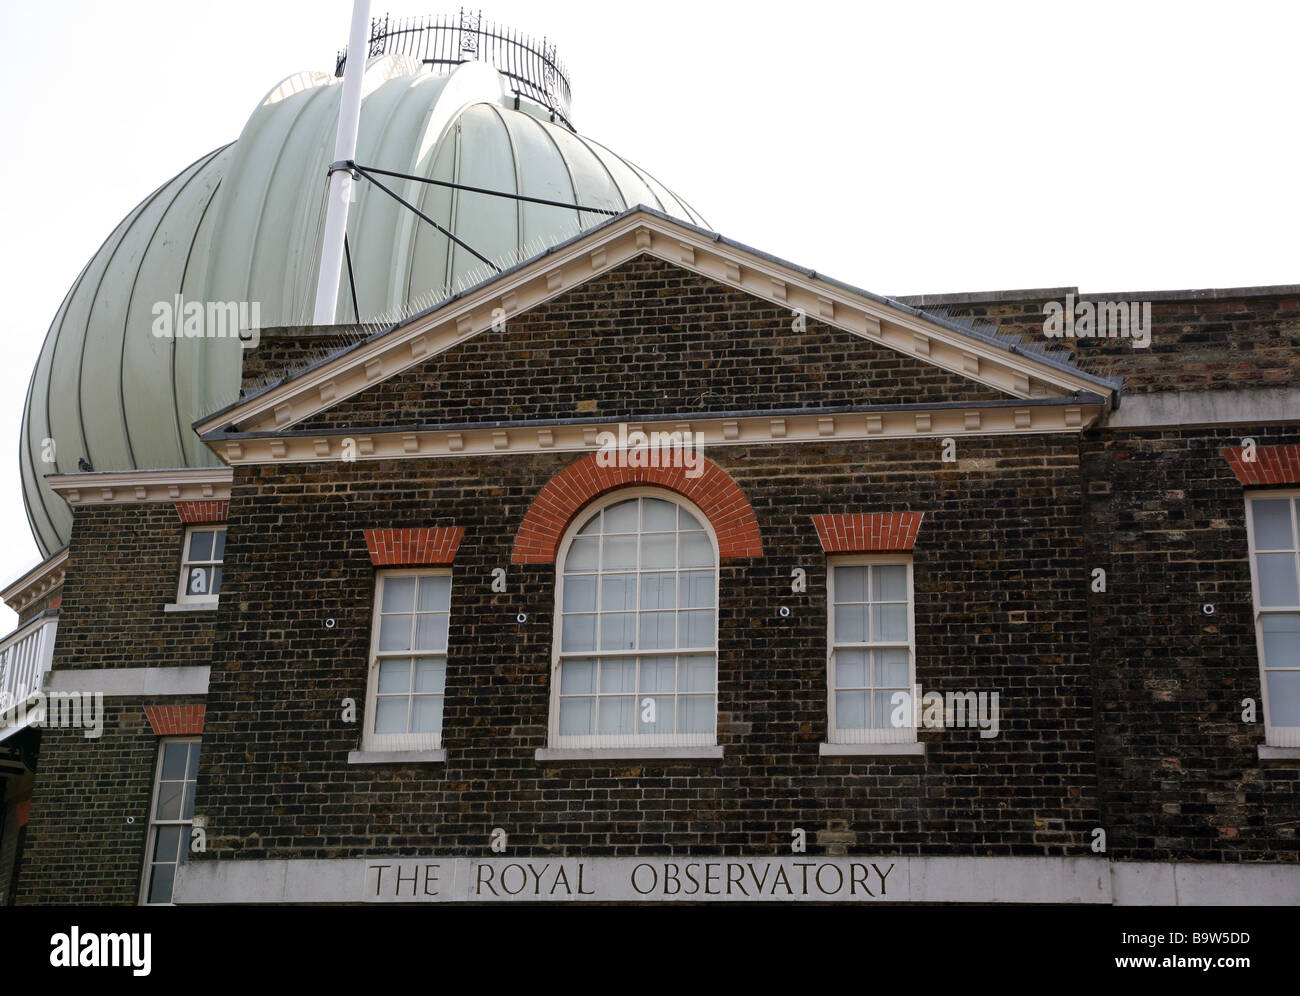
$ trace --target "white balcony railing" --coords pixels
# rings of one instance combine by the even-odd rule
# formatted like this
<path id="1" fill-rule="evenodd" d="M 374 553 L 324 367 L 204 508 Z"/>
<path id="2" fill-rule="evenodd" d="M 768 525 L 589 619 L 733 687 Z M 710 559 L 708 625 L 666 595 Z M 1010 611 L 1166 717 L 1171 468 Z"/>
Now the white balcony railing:
<path id="1" fill-rule="evenodd" d="M 25 708 L 42 688 L 44 677 L 51 667 L 59 617 L 42 615 L 30 621 L 0 642 L 0 739 L 4 739 L 28 725 L 33 718 Z"/>

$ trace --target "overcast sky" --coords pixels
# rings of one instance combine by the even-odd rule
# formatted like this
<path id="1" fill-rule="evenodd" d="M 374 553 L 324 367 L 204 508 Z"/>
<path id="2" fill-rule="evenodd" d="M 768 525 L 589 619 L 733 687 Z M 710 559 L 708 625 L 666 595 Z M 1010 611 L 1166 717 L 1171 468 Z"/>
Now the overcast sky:
<path id="1" fill-rule="evenodd" d="M 554 41 L 572 76 L 574 124 L 681 193 L 722 234 L 881 294 L 1068 286 L 1096 292 L 1300 283 L 1300 209 L 1297 205 L 1300 5 L 1252 3 L 825 3 L 594 2 L 500 0 L 483 8 L 484 16 Z M 156 187 L 204 153 L 234 138 L 265 91 L 293 71 L 331 69 L 348 33 L 352 0 L 116 0 L 110 3 L 0 0 L 0 132 L 4 145 L 0 223 L 0 335 L 8 346 L 0 381 L 0 584 L 8 583 L 40 559 L 23 511 L 16 444 L 28 378 L 49 323 L 77 274 L 119 220 Z M 372 0 L 372 13 L 402 15 L 455 11 L 456 7 Z"/>

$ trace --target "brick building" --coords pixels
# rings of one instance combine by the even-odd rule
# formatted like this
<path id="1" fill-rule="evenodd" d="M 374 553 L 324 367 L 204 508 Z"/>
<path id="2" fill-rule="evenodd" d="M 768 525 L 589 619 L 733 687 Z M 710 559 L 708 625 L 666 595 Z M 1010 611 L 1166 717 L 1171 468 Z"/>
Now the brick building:
<path id="1" fill-rule="evenodd" d="M 668 211 L 632 205 L 382 328 L 270 326 L 244 355 L 235 400 L 199 411 L 190 434 L 206 456 L 178 468 L 56 469 L 43 482 L 71 513 L 65 546 L 3 593 L 21 618 L 3 659 L 12 696 L 0 745 L 5 785 L 0 884 L 9 903 L 672 901 L 1292 903 L 1300 902 L 1300 561 L 1300 287 L 1087 296 L 1075 289 L 884 299 L 736 243 Z M 1124 336 L 1089 337 L 1083 315 L 1115 314 L 1135 302 Z M 1053 308 L 1067 311 L 1077 336 L 1044 337 Z"/>

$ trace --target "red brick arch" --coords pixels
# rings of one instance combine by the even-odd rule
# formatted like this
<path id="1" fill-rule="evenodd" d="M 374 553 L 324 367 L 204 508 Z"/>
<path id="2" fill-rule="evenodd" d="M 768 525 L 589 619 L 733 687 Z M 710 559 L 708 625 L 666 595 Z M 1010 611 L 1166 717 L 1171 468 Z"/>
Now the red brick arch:
<path id="1" fill-rule="evenodd" d="M 594 452 L 564 469 L 547 483 L 530 506 L 515 538 L 511 562 L 518 564 L 555 563 L 563 532 L 584 507 L 600 496 L 623 486 L 657 486 L 674 492 L 693 502 L 706 515 L 716 534 L 722 560 L 761 557 L 762 547 L 756 516 L 740 488 L 727 473 L 707 458 L 699 457 L 703 472 L 692 478 L 681 465 L 654 467 L 601 467 Z"/>

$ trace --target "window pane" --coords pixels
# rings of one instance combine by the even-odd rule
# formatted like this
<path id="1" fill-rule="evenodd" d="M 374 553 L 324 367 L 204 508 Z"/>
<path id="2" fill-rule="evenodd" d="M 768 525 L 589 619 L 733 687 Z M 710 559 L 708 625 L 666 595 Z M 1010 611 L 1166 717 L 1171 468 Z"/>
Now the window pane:
<path id="1" fill-rule="evenodd" d="M 217 595 L 221 592 L 223 569 L 222 567 L 216 567 L 211 569 L 211 575 L 209 587 L 209 594 L 213 595 Z"/>
<path id="2" fill-rule="evenodd" d="M 851 606 L 836 605 L 834 612 L 834 638 L 836 643 L 857 643 L 866 642 L 866 607 L 861 605 Z"/>
<path id="3" fill-rule="evenodd" d="M 599 706 L 599 734 L 630 734 L 634 732 L 635 702 L 634 697 L 601 698 Z"/>
<path id="4" fill-rule="evenodd" d="M 597 560 L 600 541 L 598 537 L 593 536 L 586 538 L 580 537 L 574 540 L 569 549 L 565 563 L 565 570 L 570 572 L 585 571 L 593 571 L 598 567 Z"/>
<path id="5" fill-rule="evenodd" d="M 163 757 L 160 777 L 165 780 L 180 780 L 185 778 L 187 769 L 187 762 L 190 744 L 184 742 L 167 742 L 163 748 Z"/>
<path id="6" fill-rule="evenodd" d="M 701 530 L 704 529 L 697 518 L 683 507 L 679 507 L 679 523 L 678 528 L 680 531 Z"/>
<path id="7" fill-rule="evenodd" d="M 872 610 L 873 616 L 871 641 L 905 642 L 907 638 L 907 606 L 902 604 L 873 605 Z"/>
<path id="8" fill-rule="evenodd" d="M 641 665 L 641 677 L 640 692 L 675 692 L 676 678 L 676 659 L 672 657 L 662 658 L 642 658 Z"/>
<path id="9" fill-rule="evenodd" d="M 604 694 L 617 693 L 635 693 L 635 686 L 636 664 L 635 660 L 608 660 L 602 662 L 600 666 L 600 692 Z"/>
<path id="10" fill-rule="evenodd" d="M 905 689 L 879 689 L 873 692 L 875 712 L 873 719 L 873 727 L 879 729 L 898 729 L 912 726 L 914 721 L 911 711 L 911 695 Z"/>
<path id="11" fill-rule="evenodd" d="M 425 651 L 434 650 L 445 650 L 447 646 L 449 615 L 442 613 L 435 613 L 416 616 L 416 643 L 413 649 Z"/>
<path id="12" fill-rule="evenodd" d="M 868 651 L 862 650 L 837 650 L 834 657 L 835 661 L 836 674 L 835 683 L 837 688 L 862 688 L 868 686 Z"/>
<path id="13" fill-rule="evenodd" d="M 594 612 L 596 608 L 596 576 L 589 576 L 565 577 L 563 589 L 563 608 L 565 612 Z"/>
<path id="14" fill-rule="evenodd" d="M 638 504 L 636 498 L 608 506 L 604 511 L 604 521 L 603 530 L 606 534 L 613 533 L 635 533 L 638 528 L 637 516 L 638 512 Z"/>
<path id="15" fill-rule="evenodd" d="M 682 532 L 680 536 L 680 567 L 713 567 L 714 559 L 712 545 L 706 533 L 702 532 Z"/>
<path id="16" fill-rule="evenodd" d="M 671 609 L 676 607 L 676 595 L 677 576 L 674 572 L 641 574 L 641 594 L 640 607 L 643 611 L 648 610 Z"/>
<path id="17" fill-rule="evenodd" d="M 214 538 L 214 544 L 212 556 L 212 560 L 221 562 L 224 558 L 224 551 L 226 536 L 226 529 L 215 531 Z"/>
<path id="18" fill-rule="evenodd" d="M 407 717 L 409 705 L 409 699 L 405 696 L 398 697 L 384 697 L 377 699 L 375 730 L 375 734 L 401 734 L 407 732 Z"/>
<path id="19" fill-rule="evenodd" d="M 196 562 L 212 560 L 213 534 L 212 530 L 193 530 L 190 535 L 189 562 Z"/>
<path id="20" fill-rule="evenodd" d="M 201 744 L 197 742 L 191 742 L 189 746 L 186 777 L 192 781 L 197 778 Z"/>
<path id="21" fill-rule="evenodd" d="M 685 655 L 679 658 L 679 690 L 686 692 L 710 691 L 714 689 L 716 673 L 716 661 L 712 655 Z"/>
<path id="22" fill-rule="evenodd" d="M 193 567 L 188 570 L 186 594 L 191 595 L 207 595 L 212 594 L 212 584 L 211 569 L 207 567 Z"/>
<path id="23" fill-rule="evenodd" d="M 382 600 L 381 609 L 384 613 L 413 611 L 416 582 L 415 577 L 386 577 L 382 583 Z"/>
<path id="24" fill-rule="evenodd" d="M 176 781 L 163 781 L 159 783 L 155 812 L 155 819 L 162 820 L 175 820 L 181 818 L 182 801 L 184 782 Z"/>
<path id="25" fill-rule="evenodd" d="M 562 626 L 561 649 L 566 652 L 595 650 L 596 615 L 572 615 L 566 614 L 562 620 Z"/>
<path id="26" fill-rule="evenodd" d="M 419 578 L 419 611 L 426 612 L 431 611 L 448 612 L 450 605 L 450 595 L 451 579 L 449 575 L 436 575 Z"/>
<path id="27" fill-rule="evenodd" d="M 601 579 L 601 606 L 604 611 L 619 611 L 635 609 L 637 574 L 621 574 L 603 575 Z"/>
<path id="28" fill-rule="evenodd" d="M 1300 726 L 1300 671 L 1269 671 L 1267 675 L 1267 685 L 1270 723 L 1274 726 Z"/>
<path id="29" fill-rule="evenodd" d="M 642 569 L 657 568 L 673 568 L 676 564 L 676 552 L 677 534 L 650 534 L 641 536 L 641 561 L 640 565 Z"/>
<path id="30" fill-rule="evenodd" d="M 588 660 L 572 660 L 563 662 L 561 666 L 561 694 L 567 695 L 571 694 L 594 693 L 596 689 L 596 665 L 594 661 Z"/>
<path id="31" fill-rule="evenodd" d="M 862 566 L 834 568 L 834 595 L 836 603 L 863 602 L 867 600 L 866 595 L 867 567 Z"/>
<path id="32" fill-rule="evenodd" d="M 641 613 L 640 618 L 640 636 L 639 649 L 670 649 L 676 646 L 676 620 L 674 612 L 657 612 L 653 613 Z"/>
<path id="33" fill-rule="evenodd" d="M 842 729 L 862 729 L 867 727 L 867 693 L 862 691 L 836 692 L 836 727 Z"/>
<path id="34" fill-rule="evenodd" d="M 600 533 L 601 516 L 598 512 L 581 527 L 576 535 L 581 536 L 591 536 Z"/>
<path id="35" fill-rule="evenodd" d="M 442 726 L 442 711 L 443 697 L 439 695 L 416 695 L 413 700 L 411 733 L 440 733 Z"/>
<path id="36" fill-rule="evenodd" d="M 654 734 L 669 734 L 675 732 L 675 699 L 670 695 L 642 696 L 637 699 L 638 732 Z"/>
<path id="37" fill-rule="evenodd" d="M 701 571 L 699 572 L 683 572 L 680 576 L 681 598 L 681 608 L 710 608 L 714 606 L 715 583 L 713 571 Z"/>
<path id="38" fill-rule="evenodd" d="M 595 698 L 576 698 L 574 699 L 562 699 L 560 703 L 559 732 L 563 736 L 578 735 L 589 735 L 594 732 Z"/>
<path id="39" fill-rule="evenodd" d="M 1256 550 L 1295 550 L 1295 539 L 1293 535 L 1290 499 L 1256 499 L 1251 502 L 1253 519 L 1255 546 Z"/>
<path id="40" fill-rule="evenodd" d="M 379 649 L 383 651 L 406 650 L 410 649 L 411 630 L 413 617 L 409 615 L 381 615 Z"/>
<path id="41" fill-rule="evenodd" d="M 708 734 L 713 732 L 716 712 L 713 695 L 693 695 L 678 698 L 678 733 Z"/>
<path id="42" fill-rule="evenodd" d="M 636 613 L 624 613 L 622 614 L 606 614 L 601 616 L 599 649 L 604 650 L 626 650 L 635 649 L 636 629 Z"/>
<path id="43" fill-rule="evenodd" d="M 713 647 L 715 643 L 714 613 L 710 610 L 678 613 L 678 646 L 685 648 L 694 648 Z"/>
<path id="44" fill-rule="evenodd" d="M 174 865 L 166 864 L 160 864 L 151 866 L 151 877 L 147 902 L 152 903 L 171 903 L 175 870 Z"/>
<path id="45" fill-rule="evenodd" d="M 433 693 L 440 694 L 445 691 L 446 673 L 446 658 L 436 657 L 430 658 L 421 658 L 415 661 L 414 691 L 418 693 Z"/>
<path id="46" fill-rule="evenodd" d="M 411 661 L 407 659 L 389 659 L 380 661 L 379 668 L 379 678 L 377 688 L 378 694 L 404 694 L 410 691 L 411 667 Z"/>
<path id="47" fill-rule="evenodd" d="M 874 651 L 875 662 L 874 685 L 878 687 L 909 687 L 908 651 L 902 649 Z"/>
<path id="48" fill-rule="evenodd" d="M 156 839 L 155 848 L 152 860 L 156 862 L 176 862 L 179 858 L 182 836 L 187 828 L 176 826 L 161 826 L 156 828 Z"/>
<path id="49" fill-rule="evenodd" d="M 1260 584 L 1260 606 L 1294 606 L 1300 603 L 1300 595 L 1297 591 L 1296 554 L 1284 554 L 1258 554 L 1257 559 L 1257 571 Z"/>
<path id="50" fill-rule="evenodd" d="M 1292 667 L 1300 667 L 1300 613 L 1270 613 L 1263 615 L 1261 624 L 1264 646 L 1264 660 L 1265 668 Z"/>
<path id="51" fill-rule="evenodd" d="M 195 783 L 191 781 L 187 781 L 184 785 L 182 800 L 181 819 L 186 820 L 192 820 L 194 814 L 195 800 Z"/>
<path id="52" fill-rule="evenodd" d="M 872 601 L 907 601 L 906 577 L 907 573 L 906 565 L 884 565 L 875 567 L 873 572 L 874 590 L 872 597 Z"/>
<path id="53" fill-rule="evenodd" d="M 674 532 L 677 528 L 677 506 L 670 502 L 658 499 L 645 498 L 642 505 L 642 531 L 663 531 Z"/>
<path id="54" fill-rule="evenodd" d="M 637 541 L 636 536 L 616 536 L 603 539 L 602 556 L 602 570 L 632 570 L 636 569 Z"/>

